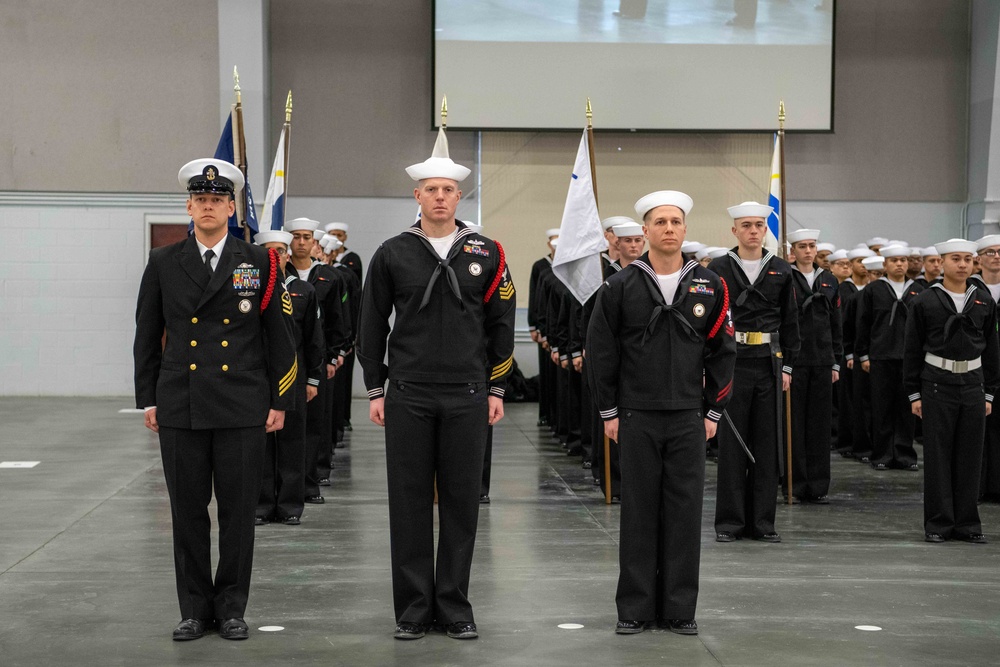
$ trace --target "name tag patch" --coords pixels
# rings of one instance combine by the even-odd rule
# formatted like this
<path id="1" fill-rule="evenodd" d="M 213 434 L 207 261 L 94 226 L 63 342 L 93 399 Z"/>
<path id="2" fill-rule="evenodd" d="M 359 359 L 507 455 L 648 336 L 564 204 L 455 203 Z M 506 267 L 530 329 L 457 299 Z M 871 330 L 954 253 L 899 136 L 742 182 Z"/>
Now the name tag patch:
<path id="1" fill-rule="evenodd" d="M 479 246 L 466 244 L 463 247 L 463 252 L 484 257 L 489 257 L 489 251 Z"/>
<path id="2" fill-rule="evenodd" d="M 714 289 L 705 285 L 698 284 L 696 285 L 691 285 L 689 288 L 689 293 L 694 294 L 710 296 L 714 295 Z"/>

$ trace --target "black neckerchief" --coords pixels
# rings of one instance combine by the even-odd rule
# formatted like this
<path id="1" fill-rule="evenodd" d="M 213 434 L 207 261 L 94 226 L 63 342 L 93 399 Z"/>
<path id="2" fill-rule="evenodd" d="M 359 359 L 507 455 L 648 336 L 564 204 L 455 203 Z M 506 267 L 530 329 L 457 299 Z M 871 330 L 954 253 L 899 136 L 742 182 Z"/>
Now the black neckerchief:
<path id="1" fill-rule="evenodd" d="M 931 288 L 938 288 L 938 296 L 944 303 L 946 308 L 955 311 L 945 323 L 943 334 L 946 343 L 950 340 L 956 329 L 967 320 L 967 315 L 974 303 L 974 299 L 970 298 L 976 289 L 975 285 L 967 285 L 963 307 L 960 312 L 956 310 L 954 302 L 941 282 L 935 282 Z"/>
<path id="2" fill-rule="evenodd" d="M 741 293 L 734 304 L 737 306 L 743 306 L 751 292 L 758 294 L 765 303 L 771 303 L 769 299 L 761 292 L 757 290 L 756 285 L 766 273 L 765 268 L 767 262 L 775 255 L 769 251 L 765 249 L 761 259 L 759 271 L 755 281 L 751 285 L 742 267 L 742 261 L 737 252 L 737 247 L 727 252 L 734 263 L 734 277 L 741 290 Z"/>
<path id="3" fill-rule="evenodd" d="M 681 270 L 674 300 L 671 305 L 667 305 L 659 286 L 657 275 L 648 262 L 648 253 L 629 264 L 629 269 L 633 266 L 647 275 L 649 279 L 644 281 L 649 291 L 651 297 L 657 305 L 653 309 L 643 335 L 641 346 L 644 346 L 649 337 L 654 333 L 660 317 L 663 313 L 668 313 L 681 323 L 683 329 L 694 342 L 702 339 L 677 307 L 680 300 L 679 295 L 683 294 L 682 286 L 686 289 L 694 269 L 699 264 L 692 260 L 687 261 Z"/>
<path id="4" fill-rule="evenodd" d="M 438 263 L 425 289 L 418 311 L 422 311 L 429 302 L 433 288 L 442 272 L 446 272 L 447 282 L 452 292 L 464 311 L 464 303 L 462 299 L 458 281 L 454 270 L 450 265 L 451 261 L 457 256 L 461 249 L 461 239 L 474 233 L 465 226 L 463 222 L 456 220 L 457 230 L 456 237 L 445 258 L 441 258 L 420 226 L 419 221 L 404 231 L 416 235 Z"/>

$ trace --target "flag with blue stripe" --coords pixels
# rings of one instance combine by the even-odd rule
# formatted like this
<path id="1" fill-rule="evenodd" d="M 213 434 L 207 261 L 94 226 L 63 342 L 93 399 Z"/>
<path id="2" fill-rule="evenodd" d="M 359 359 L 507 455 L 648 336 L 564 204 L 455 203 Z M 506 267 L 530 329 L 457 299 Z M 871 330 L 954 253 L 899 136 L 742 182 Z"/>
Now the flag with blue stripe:
<path id="1" fill-rule="evenodd" d="M 261 221 L 261 227 L 266 230 L 281 230 L 284 222 L 285 187 L 286 180 L 285 176 L 287 168 L 285 162 L 286 128 L 283 128 L 280 137 L 266 194 Z"/>
<path id="2" fill-rule="evenodd" d="M 774 210 L 767 220 L 768 230 L 764 244 L 766 248 L 776 253 L 781 236 L 780 231 L 781 208 L 784 204 L 781 200 L 781 182 L 782 176 L 780 166 L 780 144 L 781 138 L 776 132 L 774 140 L 774 149 L 771 166 L 768 203 Z"/>

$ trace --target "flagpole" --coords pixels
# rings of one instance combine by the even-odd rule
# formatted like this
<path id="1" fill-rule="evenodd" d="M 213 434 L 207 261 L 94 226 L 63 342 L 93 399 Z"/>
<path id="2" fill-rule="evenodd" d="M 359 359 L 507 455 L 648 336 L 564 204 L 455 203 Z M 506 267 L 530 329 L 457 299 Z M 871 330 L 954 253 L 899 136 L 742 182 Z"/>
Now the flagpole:
<path id="1" fill-rule="evenodd" d="M 246 146 L 245 141 L 241 92 L 237 67 L 234 66 L 233 74 L 234 82 L 234 91 L 236 95 L 234 133 L 234 150 L 237 154 L 238 162 L 237 166 L 243 174 L 245 183 L 247 179 Z M 244 229 L 244 240 L 249 243 L 251 242 L 249 225 L 247 223 L 247 188 L 244 184 L 243 194 L 236 202 L 238 224 Z"/>
<path id="2" fill-rule="evenodd" d="M 598 205 L 596 170 L 594 147 L 594 137 L 592 121 L 593 115 L 591 101 L 588 96 L 586 107 L 588 149 L 591 173 L 591 179 L 595 201 L 595 205 Z M 604 453 L 604 469 L 603 474 L 605 497 L 605 502 L 609 506 L 612 502 L 610 449 L 610 440 L 605 433 L 603 441 Z M 600 253 L 597 257 L 600 266 Z M 601 269 L 603 274 L 603 265 Z"/>
<path id="3" fill-rule="evenodd" d="M 779 126 L 778 134 L 779 140 L 780 191 L 780 205 L 779 214 L 781 252 L 786 261 L 789 259 L 787 243 L 786 206 L 785 181 L 786 180 L 785 165 L 784 124 L 786 119 L 784 103 L 780 99 L 778 116 Z M 792 506 L 793 502 L 792 441 L 791 411 L 790 402 L 791 392 L 787 391 L 785 399 L 786 461 L 787 503 Z"/>
<path id="4" fill-rule="evenodd" d="M 292 114 L 292 93 L 290 89 L 286 98 L 285 117 L 285 121 L 283 129 L 285 134 L 284 149 L 284 195 L 287 201 L 288 195 L 289 152 L 290 148 L 291 116 Z M 282 207 L 282 230 L 284 226 L 285 207 Z"/>

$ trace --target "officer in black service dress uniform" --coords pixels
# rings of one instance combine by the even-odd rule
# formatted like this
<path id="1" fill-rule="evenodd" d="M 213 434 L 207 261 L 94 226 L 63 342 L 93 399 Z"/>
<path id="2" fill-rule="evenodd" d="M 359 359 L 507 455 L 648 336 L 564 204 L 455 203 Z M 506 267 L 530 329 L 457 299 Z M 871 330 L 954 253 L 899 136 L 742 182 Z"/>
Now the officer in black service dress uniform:
<path id="1" fill-rule="evenodd" d="M 174 640 L 198 639 L 218 621 L 220 636 L 229 639 L 247 639 L 249 631 L 244 621 L 252 566 L 255 510 L 259 495 L 266 433 L 282 429 L 285 411 L 293 408 L 298 369 L 292 336 L 291 301 L 280 280 L 277 255 L 228 234 L 228 218 L 234 210 L 234 194 L 243 187 L 243 177 L 234 165 L 214 158 L 191 161 L 181 169 L 178 178 L 190 193 L 186 208 L 194 223 L 194 234 L 186 240 L 151 251 L 138 294 L 134 351 L 137 407 L 146 409 L 145 425 L 159 435 L 165 477 L 171 504 L 176 580 L 182 621 L 174 631 Z M 219 558 L 214 582 L 211 573 L 210 504 L 213 486 L 219 510 Z"/>
<path id="2" fill-rule="evenodd" d="M 365 283 L 357 349 L 370 401 L 370 419 L 385 427 L 393 589 L 397 639 L 419 639 L 430 625 L 444 626 L 450 638 L 467 639 L 479 636 L 467 592 L 478 520 L 481 478 L 487 427 L 502 418 L 505 382 L 513 363 L 515 295 L 501 245 L 468 229 L 454 215 L 461 194 L 457 184 L 471 172 L 447 158 L 431 158 L 406 170 L 419 184 L 414 193 L 422 212 L 419 222 L 382 244 L 372 257 Z M 437 482 L 440 529 L 435 563 L 433 517 L 435 475 Z M 394 310 L 394 325 L 388 322 Z M 388 365 L 383 361 L 388 347 Z"/>
<path id="3" fill-rule="evenodd" d="M 680 191 L 659 191 L 642 198 L 634 206 L 643 223 L 650 250 L 602 285 L 589 326 L 587 349 L 596 388 L 596 399 L 608 438 L 620 440 L 623 493 L 621 516 L 620 574 L 616 598 L 619 619 L 616 633 L 637 634 L 652 620 L 678 634 L 698 634 L 695 617 L 698 589 L 706 440 L 712 436 L 731 393 L 736 352 L 726 282 L 696 262 L 684 260 L 680 252 L 692 199 Z"/>

